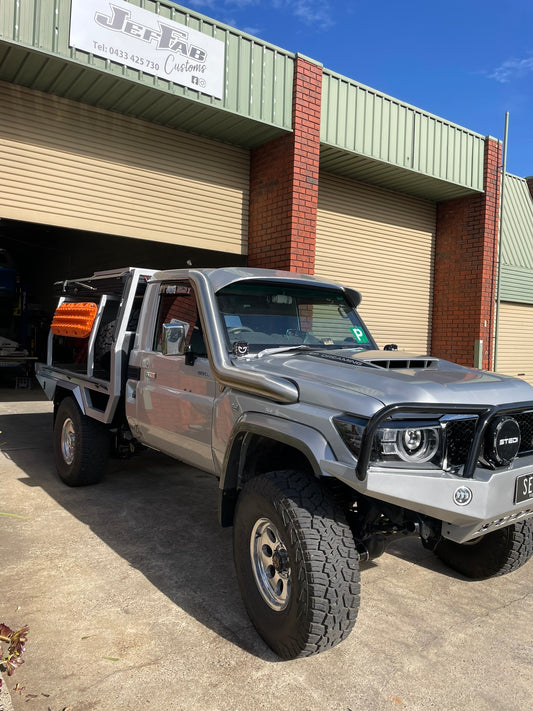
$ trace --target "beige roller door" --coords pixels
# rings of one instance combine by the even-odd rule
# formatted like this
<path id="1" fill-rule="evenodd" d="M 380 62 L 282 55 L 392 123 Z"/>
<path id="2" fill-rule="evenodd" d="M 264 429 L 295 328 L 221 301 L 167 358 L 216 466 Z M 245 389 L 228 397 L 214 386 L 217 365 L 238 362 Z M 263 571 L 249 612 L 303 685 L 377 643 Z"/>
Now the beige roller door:
<path id="1" fill-rule="evenodd" d="M 224 144 L 42 93 L 0 82 L 0 216 L 15 219 L 242 254 L 246 253 L 249 177 L 249 152 Z"/>
<path id="2" fill-rule="evenodd" d="M 342 282 L 357 289 L 364 295 L 360 311 L 380 347 L 395 342 L 401 350 L 418 353 L 427 353 L 430 349 L 433 259 L 436 210 L 434 203 L 328 174 L 321 174 L 320 179 L 315 274 Z"/>
<path id="3" fill-rule="evenodd" d="M 502 302 L 500 306 L 498 333 L 498 351 L 496 368 L 499 373 L 520 377 L 533 385 L 533 304 L 525 304 Z"/>

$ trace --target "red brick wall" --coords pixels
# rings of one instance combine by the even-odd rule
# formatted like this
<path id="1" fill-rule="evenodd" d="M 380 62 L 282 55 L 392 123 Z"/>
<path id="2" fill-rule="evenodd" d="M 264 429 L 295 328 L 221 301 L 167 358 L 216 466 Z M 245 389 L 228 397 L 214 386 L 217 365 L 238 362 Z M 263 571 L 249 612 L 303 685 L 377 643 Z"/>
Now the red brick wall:
<path id="1" fill-rule="evenodd" d="M 493 346 L 494 302 L 496 281 L 496 265 L 499 211 L 499 192 L 501 149 L 496 139 L 487 138 L 485 144 L 484 171 L 485 193 L 446 201 L 437 205 L 437 221 L 434 278 L 434 289 L 432 331 L 432 354 L 469 366 L 474 366 L 475 340 L 483 340 L 482 367 L 488 369 L 492 368 Z"/>
<path id="2" fill-rule="evenodd" d="M 302 57 L 296 57 L 293 96 L 293 133 L 278 138 L 253 150 L 251 157 L 249 229 L 248 242 L 248 265 L 254 267 L 276 268 L 310 273 L 314 272 L 319 166 L 322 67 Z"/>

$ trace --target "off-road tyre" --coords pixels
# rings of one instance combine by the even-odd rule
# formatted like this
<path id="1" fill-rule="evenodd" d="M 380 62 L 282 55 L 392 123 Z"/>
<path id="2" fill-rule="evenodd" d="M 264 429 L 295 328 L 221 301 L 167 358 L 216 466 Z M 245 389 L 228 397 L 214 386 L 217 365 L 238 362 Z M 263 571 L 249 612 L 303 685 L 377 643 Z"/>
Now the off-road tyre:
<path id="1" fill-rule="evenodd" d="M 467 577 L 475 579 L 482 579 L 499 576 L 512 572 L 525 564 L 533 556 L 533 518 L 529 518 L 487 534 L 471 543 L 459 544 L 447 539 L 442 540 L 436 547 L 435 552 L 440 559 L 451 568 Z"/>
<path id="2" fill-rule="evenodd" d="M 111 353 L 114 343 L 114 338 L 117 321 L 113 320 L 100 326 L 97 336 L 95 340 L 94 351 L 95 364 L 105 370 L 108 375 L 109 373 L 111 357 Z"/>
<path id="3" fill-rule="evenodd" d="M 353 628 L 359 607 L 360 593 L 358 557 L 353 536 L 342 511 L 329 492 L 317 480 L 306 474 L 294 471 L 277 471 L 261 475 L 247 482 L 238 498 L 234 522 L 234 558 L 239 588 L 248 614 L 256 630 L 276 654 L 285 659 L 309 656 L 328 649 L 344 640 Z M 269 585 L 277 580 L 282 585 L 270 594 Z M 288 580 L 283 581 L 283 567 L 289 568 Z M 267 575 L 258 576 L 258 571 Z"/>
<path id="4" fill-rule="evenodd" d="M 61 401 L 56 414 L 53 439 L 55 460 L 57 471 L 63 482 L 70 486 L 83 486 L 98 483 L 103 478 L 110 450 L 110 433 L 104 425 L 82 414 L 74 398 L 68 396 Z"/>

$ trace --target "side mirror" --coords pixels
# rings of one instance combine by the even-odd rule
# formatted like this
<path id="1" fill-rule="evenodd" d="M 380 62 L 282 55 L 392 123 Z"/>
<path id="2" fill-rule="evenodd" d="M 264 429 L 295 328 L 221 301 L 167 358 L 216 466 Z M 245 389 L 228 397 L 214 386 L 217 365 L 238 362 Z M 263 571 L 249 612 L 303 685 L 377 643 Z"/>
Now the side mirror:
<path id="1" fill-rule="evenodd" d="M 186 336 L 190 325 L 184 322 L 175 321 L 173 322 L 163 324 L 163 328 L 162 351 L 163 355 L 179 355 L 184 353 Z"/>
<path id="2" fill-rule="evenodd" d="M 398 346 L 395 344 L 388 344 L 384 346 L 383 350 L 388 351 L 396 351 L 398 350 Z"/>

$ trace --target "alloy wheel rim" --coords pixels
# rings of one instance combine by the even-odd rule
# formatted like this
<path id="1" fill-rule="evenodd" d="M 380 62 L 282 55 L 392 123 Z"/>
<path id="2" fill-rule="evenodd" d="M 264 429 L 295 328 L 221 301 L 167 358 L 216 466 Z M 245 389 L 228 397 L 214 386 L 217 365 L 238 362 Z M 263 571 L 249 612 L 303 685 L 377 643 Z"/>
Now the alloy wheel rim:
<path id="1" fill-rule="evenodd" d="M 291 567 L 286 547 L 276 527 L 269 518 L 261 518 L 255 524 L 252 531 L 250 541 L 250 553 L 253 573 L 259 592 L 270 608 L 278 612 L 282 611 L 288 606 L 291 593 Z"/>
<path id="2" fill-rule="evenodd" d="M 67 465 L 71 465 L 74 459 L 75 453 L 76 436 L 73 422 L 71 418 L 66 418 L 63 424 L 61 435 L 61 450 L 64 461 Z"/>

